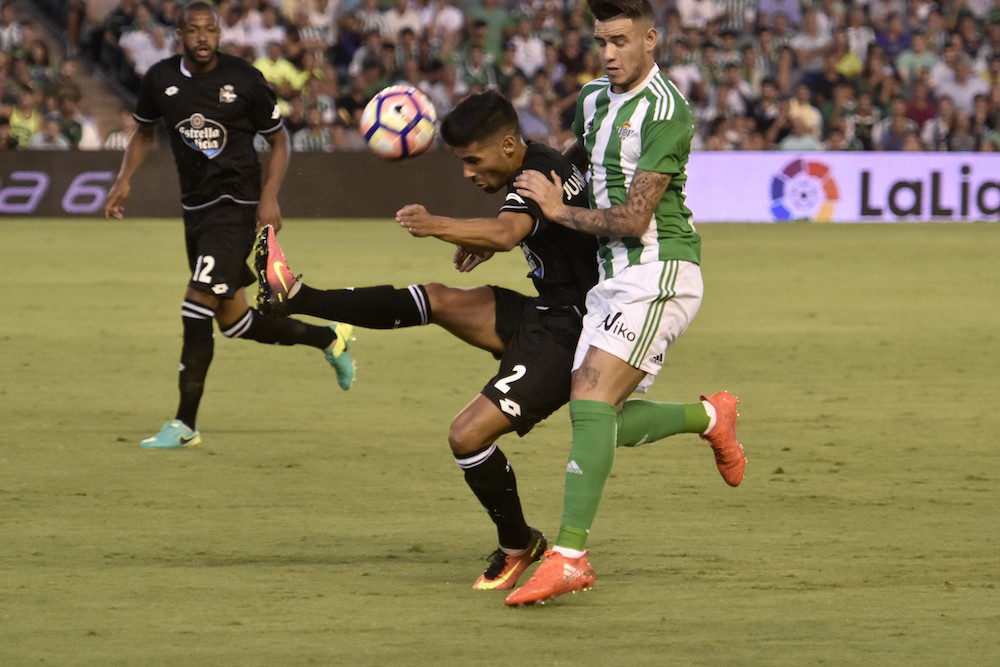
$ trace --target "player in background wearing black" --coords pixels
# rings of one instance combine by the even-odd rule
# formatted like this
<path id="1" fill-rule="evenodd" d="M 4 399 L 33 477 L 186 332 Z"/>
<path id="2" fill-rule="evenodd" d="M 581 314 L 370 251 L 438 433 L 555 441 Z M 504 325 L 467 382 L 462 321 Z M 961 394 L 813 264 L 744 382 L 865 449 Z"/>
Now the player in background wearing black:
<path id="1" fill-rule="evenodd" d="M 485 192 L 508 192 L 496 217 L 467 220 L 431 215 L 422 205 L 407 205 L 397 212 L 396 221 L 415 237 L 435 237 L 458 246 L 453 260 L 458 271 L 469 271 L 495 253 L 520 247 L 527 259 L 537 298 L 494 286 L 463 289 L 432 283 L 397 289 L 389 285 L 323 291 L 301 283 L 288 269 L 280 246 L 271 238 L 257 240 L 257 270 L 262 276 L 258 298 L 260 310 L 311 315 L 380 330 L 435 323 L 465 342 L 492 353 L 500 360 L 499 371 L 451 423 L 448 442 L 469 486 L 496 525 L 499 545 L 486 570 L 474 584 L 475 589 L 511 589 L 523 571 L 546 550 L 545 536 L 525 522 L 513 470 L 495 440 L 514 430 L 521 436 L 568 401 L 573 355 L 580 332 L 585 294 L 597 281 L 595 238 L 548 222 L 535 204 L 514 193 L 511 182 L 524 169 L 558 173 L 564 184 L 564 202 L 578 206 L 588 205 L 584 177 L 561 154 L 545 145 L 522 141 L 515 107 L 497 92 L 488 92 L 466 98 L 442 121 L 441 135 L 462 161 L 464 175 Z"/>
<path id="2" fill-rule="evenodd" d="M 183 340 L 179 377 L 180 401 L 175 419 L 167 423 L 158 434 L 139 443 L 145 448 L 164 449 L 195 446 L 201 443 L 196 417 L 214 347 L 212 319 L 216 319 L 224 336 L 282 345 L 305 344 L 325 351 L 343 389 L 349 388 L 355 372 L 348 351 L 352 327 L 335 323 L 323 327 L 261 314 L 249 308 L 243 289 L 255 281 L 247 262 L 258 226 L 282 227 L 277 195 L 289 163 L 289 140 L 274 96 L 260 72 L 244 61 L 218 52 L 220 32 L 217 14 L 210 4 L 196 0 L 185 7 L 179 33 L 183 51 L 154 65 L 143 78 L 134 116 L 140 122 L 126 149 L 119 173 L 109 192 L 104 210 L 105 217 L 122 219 L 131 179 L 146 157 L 154 138 L 156 123 L 162 120 L 169 137 L 180 181 L 187 253 L 191 276 L 182 306 Z M 259 131 L 273 149 L 262 185 L 260 165 L 252 141 Z"/>

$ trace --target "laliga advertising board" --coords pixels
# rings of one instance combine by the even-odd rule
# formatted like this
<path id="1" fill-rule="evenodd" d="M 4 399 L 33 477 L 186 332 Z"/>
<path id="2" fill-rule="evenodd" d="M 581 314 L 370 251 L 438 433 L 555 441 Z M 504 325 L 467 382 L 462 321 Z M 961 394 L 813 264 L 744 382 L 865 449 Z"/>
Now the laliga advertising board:
<path id="1" fill-rule="evenodd" d="M 828 222 L 1000 221 L 1000 157 L 987 153 L 838 152 L 701 152 L 693 152 L 688 165 L 687 202 L 696 223 L 722 221 L 751 222 L 786 222 L 803 221 Z"/>

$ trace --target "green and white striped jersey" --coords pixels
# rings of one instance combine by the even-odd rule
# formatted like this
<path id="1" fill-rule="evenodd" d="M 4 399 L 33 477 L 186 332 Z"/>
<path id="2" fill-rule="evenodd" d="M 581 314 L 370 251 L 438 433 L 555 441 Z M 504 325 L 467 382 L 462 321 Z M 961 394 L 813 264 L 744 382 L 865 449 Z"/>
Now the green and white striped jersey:
<path id="1" fill-rule="evenodd" d="M 591 208 L 607 208 L 624 202 L 636 170 L 672 174 L 670 182 L 644 234 L 639 238 L 599 237 L 600 279 L 610 278 L 626 266 L 660 261 L 681 260 L 700 263 L 700 239 L 691 222 L 691 212 L 685 205 L 686 170 L 693 133 L 693 117 L 689 104 L 673 84 L 655 66 L 642 84 L 624 94 L 612 93 L 607 76 L 585 84 L 578 99 L 573 131 L 581 139 L 590 159 L 591 173 Z"/>

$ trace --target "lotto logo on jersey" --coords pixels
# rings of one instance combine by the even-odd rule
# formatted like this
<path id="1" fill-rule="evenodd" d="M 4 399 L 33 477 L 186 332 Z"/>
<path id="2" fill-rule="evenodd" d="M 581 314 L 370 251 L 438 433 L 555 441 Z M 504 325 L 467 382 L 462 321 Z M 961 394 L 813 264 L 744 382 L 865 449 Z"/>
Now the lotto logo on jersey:
<path id="1" fill-rule="evenodd" d="M 225 127 L 216 121 L 206 118 L 201 113 L 196 113 L 180 122 L 175 126 L 185 144 L 193 149 L 203 153 L 208 159 L 212 159 L 219 155 L 225 147 L 227 138 L 227 132 Z"/>

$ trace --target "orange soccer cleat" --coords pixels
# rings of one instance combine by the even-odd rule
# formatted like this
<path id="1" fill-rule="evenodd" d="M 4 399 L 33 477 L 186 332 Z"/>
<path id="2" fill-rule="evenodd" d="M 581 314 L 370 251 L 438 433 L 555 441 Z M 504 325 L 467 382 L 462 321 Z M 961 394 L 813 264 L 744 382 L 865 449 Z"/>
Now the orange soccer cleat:
<path id="1" fill-rule="evenodd" d="M 701 400 L 709 402 L 716 409 L 716 423 L 712 429 L 700 437 L 710 443 L 714 453 L 717 467 L 725 482 L 734 487 L 739 485 L 743 479 L 746 461 L 743 446 L 738 442 L 735 424 L 739 414 L 737 410 L 738 398 L 725 391 L 722 391 L 707 397 L 702 395 Z"/>
<path id="2" fill-rule="evenodd" d="M 480 590 L 503 590 L 512 589 L 520 576 L 531 564 L 540 559 L 547 546 L 545 535 L 531 527 L 530 532 L 530 541 L 527 548 L 516 554 L 507 554 L 498 548 L 491 556 L 492 561 L 486 570 L 473 585 L 473 589 Z"/>
<path id="3" fill-rule="evenodd" d="M 569 558 L 553 549 L 545 552 L 545 559 L 527 582 L 507 596 L 504 604 L 512 606 L 543 603 L 563 594 L 592 589 L 597 576 L 587 559 L 588 550 L 579 558 Z"/>
<path id="4" fill-rule="evenodd" d="M 257 305 L 260 311 L 282 316 L 287 308 L 287 302 L 298 290 L 298 277 L 291 272 L 287 265 L 284 254 L 271 225 L 265 225 L 258 234 L 255 243 L 254 267 L 258 277 Z"/>

